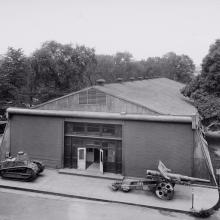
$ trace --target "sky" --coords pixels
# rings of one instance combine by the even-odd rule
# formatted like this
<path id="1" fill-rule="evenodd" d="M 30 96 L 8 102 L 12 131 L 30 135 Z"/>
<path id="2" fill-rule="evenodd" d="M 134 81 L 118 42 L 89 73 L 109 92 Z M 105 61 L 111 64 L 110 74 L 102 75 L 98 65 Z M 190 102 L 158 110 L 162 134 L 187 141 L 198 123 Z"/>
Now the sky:
<path id="1" fill-rule="evenodd" d="M 136 60 L 144 59 L 155 56 L 162 56 L 168 52 L 172 51 L 178 54 L 185 54 L 191 57 L 196 65 L 201 64 L 202 60 L 208 52 L 210 45 L 214 43 L 216 39 L 220 39 L 220 0 L 0 0 L 0 54 L 4 54 L 9 46 L 16 48 L 22 48 L 26 55 L 30 55 L 35 49 L 40 48 L 41 44 L 46 41 L 53 40 L 64 44 L 69 43 L 83 45 L 94 48 L 97 54 L 114 54 L 119 51 L 121 52 L 126 51 L 130 52 Z"/>

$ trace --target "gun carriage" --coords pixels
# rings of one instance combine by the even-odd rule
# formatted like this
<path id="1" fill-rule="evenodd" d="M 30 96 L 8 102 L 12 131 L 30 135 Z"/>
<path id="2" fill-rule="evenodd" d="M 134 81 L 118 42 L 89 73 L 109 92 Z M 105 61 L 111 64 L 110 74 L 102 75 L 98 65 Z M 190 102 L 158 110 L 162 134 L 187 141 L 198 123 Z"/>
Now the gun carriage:
<path id="1" fill-rule="evenodd" d="M 211 181 L 204 179 L 196 178 L 182 175 L 174 173 L 171 173 L 171 170 L 166 167 L 161 161 L 159 161 L 158 170 L 159 171 L 153 170 L 147 170 L 146 173 L 146 178 L 142 179 L 124 178 L 123 180 L 114 182 L 111 187 L 113 191 L 121 190 L 124 192 L 128 192 L 132 190 L 150 190 L 155 193 L 155 195 L 159 198 L 163 200 L 169 200 L 173 199 L 174 194 L 174 190 L 175 184 L 186 185 L 190 185 L 194 183 L 208 183 Z"/>

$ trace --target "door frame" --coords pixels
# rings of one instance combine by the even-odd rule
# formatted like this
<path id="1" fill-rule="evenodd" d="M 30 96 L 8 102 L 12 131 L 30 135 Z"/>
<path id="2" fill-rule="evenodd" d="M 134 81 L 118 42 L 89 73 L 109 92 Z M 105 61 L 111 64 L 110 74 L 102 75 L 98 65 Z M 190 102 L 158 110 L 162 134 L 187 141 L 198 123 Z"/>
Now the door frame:
<path id="1" fill-rule="evenodd" d="M 104 156 L 104 151 L 101 147 L 99 151 L 100 151 L 100 171 L 103 175 L 104 171 L 104 160 L 103 162 Z"/>
<path id="2" fill-rule="evenodd" d="M 78 149 L 77 147 L 77 169 L 86 170 L 86 148 L 79 147 Z M 81 153 L 80 155 L 80 151 L 84 151 L 83 152 L 82 156 L 83 154 L 83 159 L 80 159 Z"/>

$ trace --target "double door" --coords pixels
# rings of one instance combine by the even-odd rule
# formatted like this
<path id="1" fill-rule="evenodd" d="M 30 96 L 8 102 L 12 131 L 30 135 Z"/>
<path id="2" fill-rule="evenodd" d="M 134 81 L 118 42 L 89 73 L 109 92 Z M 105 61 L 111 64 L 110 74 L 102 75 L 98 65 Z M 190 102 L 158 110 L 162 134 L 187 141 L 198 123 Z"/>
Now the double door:
<path id="1" fill-rule="evenodd" d="M 116 173 L 121 173 L 122 162 L 121 141 L 101 141 L 90 139 L 77 138 L 73 137 L 65 136 L 64 151 L 64 167 L 85 170 L 89 167 L 89 170 L 92 170 L 90 166 L 93 162 L 95 169 L 99 169 L 101 173 L 105 172 Z"/>

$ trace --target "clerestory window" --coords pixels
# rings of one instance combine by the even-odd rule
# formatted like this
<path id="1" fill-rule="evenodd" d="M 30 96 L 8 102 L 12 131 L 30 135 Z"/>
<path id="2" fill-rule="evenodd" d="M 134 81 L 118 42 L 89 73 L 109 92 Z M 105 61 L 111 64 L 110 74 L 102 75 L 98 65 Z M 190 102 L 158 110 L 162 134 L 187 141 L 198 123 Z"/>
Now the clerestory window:
<path id="1" fill-rule="evenodd" d="M 105 105 L 106 103 L 106 94 L 100 91 L 93 88 L 90 89 L 85 91 L 80 92 L 79 95 L 79 104 L 94 104 Z"/>

